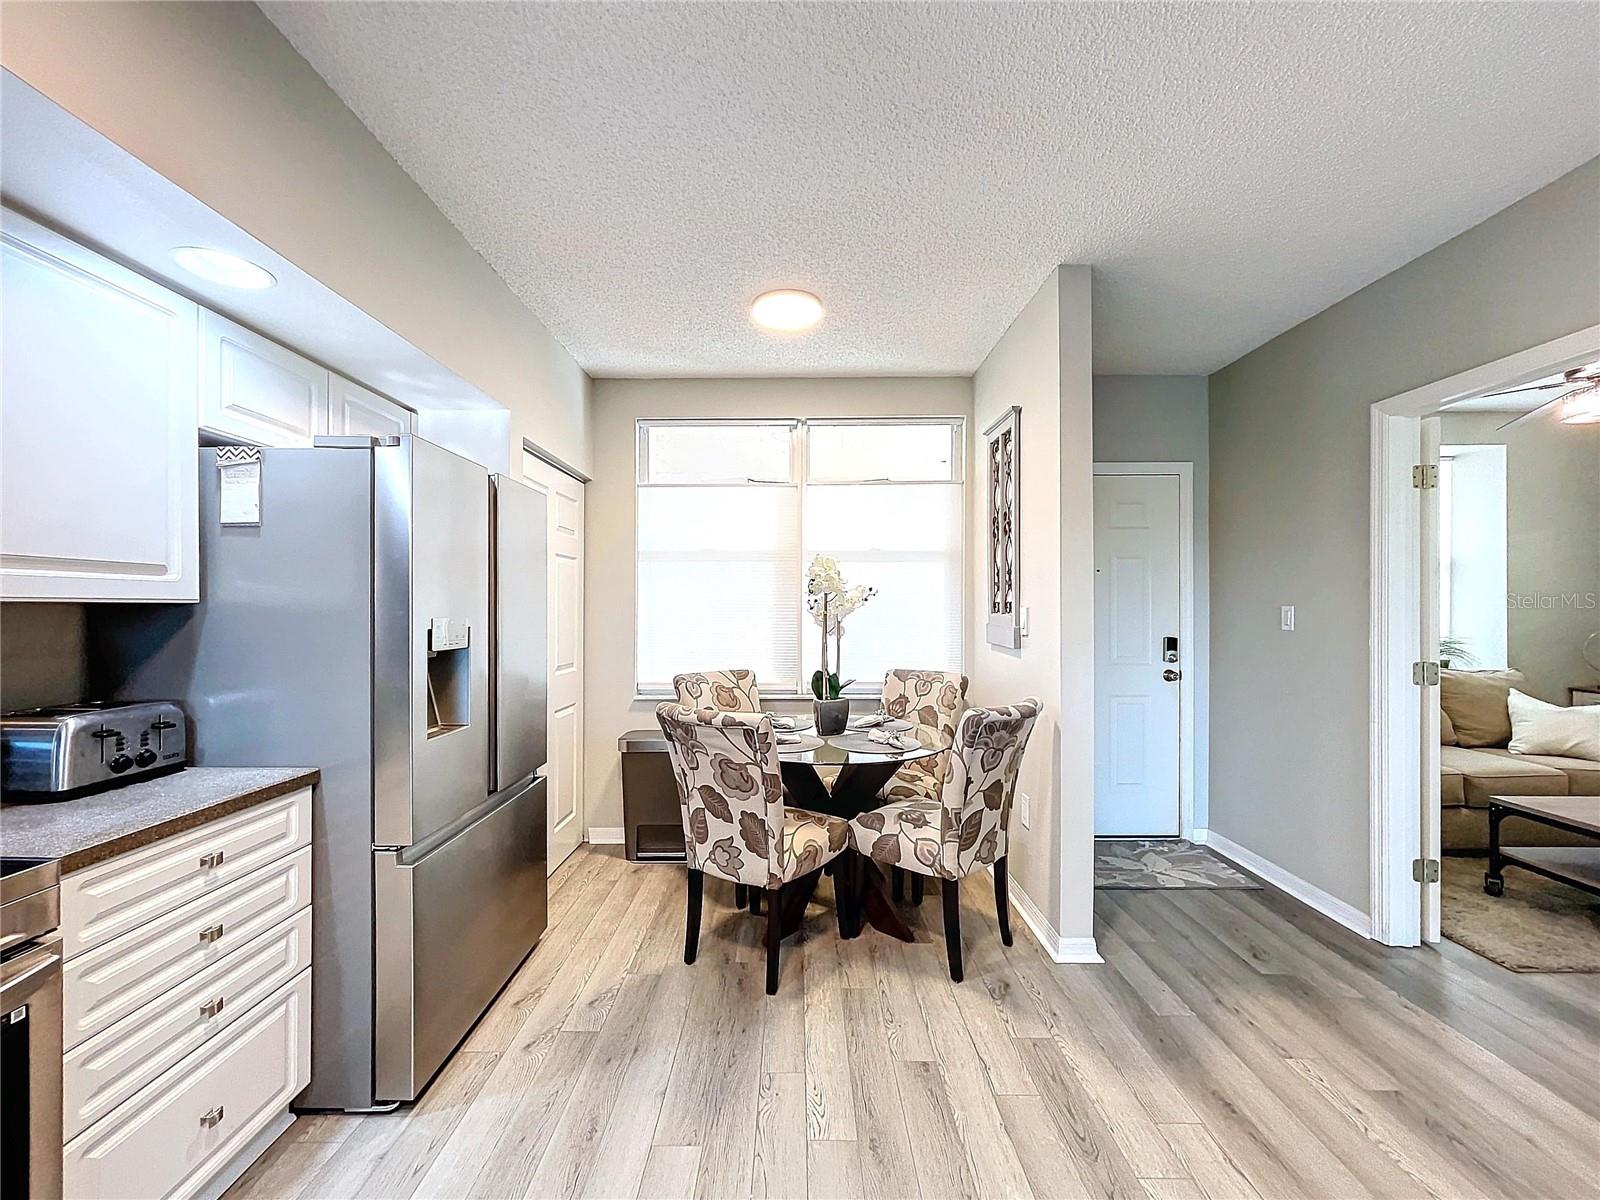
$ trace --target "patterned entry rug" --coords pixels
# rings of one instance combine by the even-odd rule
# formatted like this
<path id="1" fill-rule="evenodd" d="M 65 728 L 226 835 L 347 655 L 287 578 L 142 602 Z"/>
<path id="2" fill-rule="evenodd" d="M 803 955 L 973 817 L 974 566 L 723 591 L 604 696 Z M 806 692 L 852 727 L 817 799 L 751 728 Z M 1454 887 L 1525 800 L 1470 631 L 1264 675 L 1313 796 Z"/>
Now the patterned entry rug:
<path id="1" fill-rule="evenodd" d="M 1197 888 L 1258 889 L 1262 886 L 1206 848 L 1181 839 L 1097 839 L 1095 843 L 1095 887 L 1101 889 L 1142 890 Z"/>
<path id="2" fill-rule="evenodd" d="M 1441 932 L 1445 937 L 1514 972 L 1600 972 L 1600 899 L 1580 890 L 1510 866 L 1506 870 L 1504 896 L 1491 898 L 1481 888 L 1488 857 L 1447 855 L 1442 859 Z"/>

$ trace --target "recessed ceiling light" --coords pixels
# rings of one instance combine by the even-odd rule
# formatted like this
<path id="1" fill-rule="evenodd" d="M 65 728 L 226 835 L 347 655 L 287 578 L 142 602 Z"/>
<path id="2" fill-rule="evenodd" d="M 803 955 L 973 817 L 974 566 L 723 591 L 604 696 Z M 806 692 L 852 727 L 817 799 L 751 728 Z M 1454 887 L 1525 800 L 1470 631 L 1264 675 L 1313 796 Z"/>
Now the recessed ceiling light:
<path id="1" fill-rule="evenodd" d="M 209 248 L 188 246 L 175 249 L 172 256 L 179 266 L 190 273 L 208 281 L 227 286 L 253 290 L 261 290 L 273 287 L 277 281 L 274 275 L 259 265 L 227 252 Z"/>
<path id="2" fill-rule="evenodd" d="M 751 307 L 751 315 L 754 322 L 766 329 L 782 332 L 796 332 L 808 329 L 816 324 L 824 314 L 822 304 L 816 296 L 805 291 L 785 289 L 766 292 L 756 298 Z"/>

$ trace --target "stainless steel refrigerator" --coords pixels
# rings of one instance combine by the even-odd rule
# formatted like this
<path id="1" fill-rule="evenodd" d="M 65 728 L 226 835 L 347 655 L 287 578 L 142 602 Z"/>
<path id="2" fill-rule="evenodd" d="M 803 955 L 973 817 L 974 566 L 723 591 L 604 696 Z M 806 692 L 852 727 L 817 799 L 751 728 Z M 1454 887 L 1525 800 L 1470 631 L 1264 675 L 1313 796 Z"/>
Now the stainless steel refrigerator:
<path id="1" fill-rule="evenodd" d="M 223 524 L 216 451 L 201 451 L 201 602 L 182 606 L 108 606 L 92 615 L 95 683 L 104 695 L 178 698 L 188 710 L 196 765 L 316 765 L 323 774 L 314 810 L 312 1076 L 298 1107 L 360 1110 L 413 1100 L 533 947 L 546 925 L 546 701 L 546 524 L 543 495 L 419 438 L 321 438 L 315 448 L 262 450 L 258 524 Z"/>

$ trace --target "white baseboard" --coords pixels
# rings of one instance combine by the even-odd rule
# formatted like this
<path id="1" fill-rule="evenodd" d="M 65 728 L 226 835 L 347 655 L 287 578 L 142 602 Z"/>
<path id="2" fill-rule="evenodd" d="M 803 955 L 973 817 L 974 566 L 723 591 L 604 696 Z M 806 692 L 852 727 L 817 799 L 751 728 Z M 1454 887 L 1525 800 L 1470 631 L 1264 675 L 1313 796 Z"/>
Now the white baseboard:
<path id="1" fill-rule="evenodd" d="M 1039 908 L 1011 876 L 1008 880 L 1008 895 L 1011 906 L 1022 919 L 1027 928 L 1052 961 L 1058 964 L 1095 964 L 1105 962 L 1098 952 L 1094 937 L 1066 938 L 1055 931 Z"/>
<path id="2" fill-rule="evenodd" d="M 1210 830 L 1196 830 L 1195 841 L 1202 842 L 1222 856 L 1247 869 L 1302 903 L 1363 937 L 1371 937 L 1371 922 L 1369 916 L 1348 903 L 1294 875 L 1225 837 Z"/>
<path id="3" fill-rule="evenodd" d="M 587 830 L 586 839 L 591 845 L 625 845 L 625 835 L 623 827 L 591 827 Z"/>

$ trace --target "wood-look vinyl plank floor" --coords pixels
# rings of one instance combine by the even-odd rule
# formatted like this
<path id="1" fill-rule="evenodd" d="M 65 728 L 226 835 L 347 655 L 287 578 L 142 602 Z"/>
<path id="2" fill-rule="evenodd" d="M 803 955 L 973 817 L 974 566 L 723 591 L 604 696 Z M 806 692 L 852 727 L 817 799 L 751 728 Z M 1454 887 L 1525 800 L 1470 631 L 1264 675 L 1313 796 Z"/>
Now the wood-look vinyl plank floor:
<path id="1" fill-rule="evenodd" d="M 229 1191 L 234 1198 L 426 1197 L 751 1197 L 1130 1197 L 1134 1200 L 1292 1200 L 1296 1197 L 1597 1198 L 1600 1186 L 1600 977 L 1515 975 L 1456 946 L 1398 950 L 1364 940 L 1275 891 L 1097 892 L 1097 934 L 1106 966 L 1054 966 L 1015 919 L 1016 945 L 1000 944 L 989 880 L 977 876 L 961 888 L 966 983 L 948 981 L 936 884 L 920 908 L 904 910 L 917 942 L 902 945 L 869 930 L 850 944 L 837 940 L 831 883 L 824 881 L 800 932 L 785 942 L 779 996 L 764 996 L 763 921 L 734 909 L 731 886 L 708 880 L 699 961 L 684 965 L 682 871 L 625 863 L 617 852 L 583 847 L 552 878 L 550 931 L 418 1103 L 385 1115 L 316 1114 L 300 1118 Z"/>

